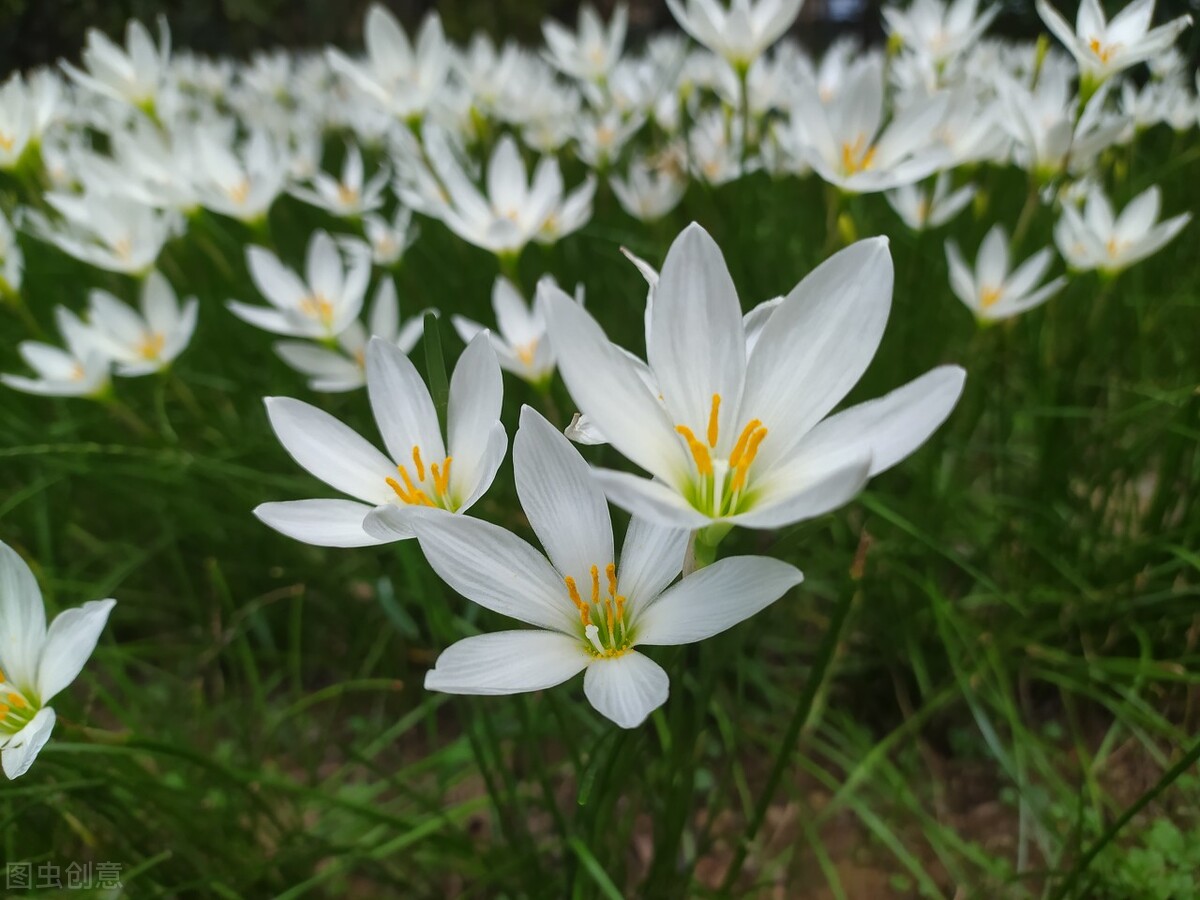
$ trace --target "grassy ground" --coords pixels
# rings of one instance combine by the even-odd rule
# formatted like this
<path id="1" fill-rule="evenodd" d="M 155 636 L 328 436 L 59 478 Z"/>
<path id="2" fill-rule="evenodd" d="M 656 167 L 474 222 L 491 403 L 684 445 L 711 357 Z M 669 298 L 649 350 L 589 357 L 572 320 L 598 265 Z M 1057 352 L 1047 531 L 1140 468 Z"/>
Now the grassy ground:
<path id="1" fill-rule="evenodd" d="M 269 432 L 260 397 L 277 393 L 312 399 L 374 437 L 365 394 L 315 398 L 270 352 L 270 338 L 235 320 L 221 305 L 227 297 L 255 300 L 243 270 L 240 226 L 208 218 L 201 236 L 170 244 L 162 268 L 177 287 L 202 297 L 200 330 L 171 378 L 118 382 L 119 396 L 147 425 L 144 434 L 89 401 L 0 396 L 0 537 L 32 559 L 52 610 L 109 594 L 120 599 L 95 659 L 58 707 L 61 727 L 28 777 L 0 789 L 0 857 L 12 863 L 118 862 L 131 896 L 704 897 L 720 887 L 799 698 L 812 698 L 813 711 L 733 892 L 743 896 L 1189 897 L 1200 844 L 1200 781 L 1171 771 L 1196 740 L 1200 673 L 1197 341 L 1200 295 L 1194 224 L 1161 254 L 1109 285 L 1081 275 L 1052 303 L 1014 322 L 980 330 L 947 288 L 941 235 L 909 235 L 879 197 L 849 203 L 860 234 L 889 233 L 898 274 L 892 319 L 878 357 L 852 399 L 876 395 L 941 362 L 962 362 L 970 373 L 961 407 L 932 442 L 841 512 L 782 532 L 735 534 L 725 553 L 762 549 L 798 563 L 807 582 L 766 613 L 703 645 L 656 654 L 672 674 L 673 698 L 641 731 L 618 735 L 583 702 L 578 683 L 538 696 L 471 699 L 425 694 L 422 673 L 452 637 L 495 624 L 439 584 L 411 544 L 341 552 L 301 546 L 261 526 L 249 513 L 258 502 L 329 494 L 290 461 Z M 826 242 L 822 187 L 758 176 L 713 191 L 696 185 L 670 221 L 652 229 L 631 221 L 602 193 L 593 224 L 550 251 L 532 249 L 521 262 L 527 290 L 543 271 L 586 286 L 589 305 L 614 336 L 639 352 L 644 283 L 616 250 L 623 244 L 657 264 L 684 223 L 698 219 L 723 247 L 745 306 L 786 291 L 819 261 Z M 495 261 L 428 222 L 397 278 L 404 310 L 438 306 L 486 320 Z M 133 296 L 133 283 L 84 269 L 46 247 L 28 243 L 27 297 L 44 327 L 56 302 L 81 309 L 89 285 Z M 1151 134 L 1117 196 L 1122 201 L 1154 180 L 1163 185 L 1168 214 L 1196 207 L 1196 147 Z M 952 226 L 969 257 L 992 221 L 1014 222 L 1026 188 L 1017 171 L 982 171 L 987 206 Z M 295 261 L 319 215 L 285 199 L 271 216 L 273 241 Z M 508 462 L 476 514 L 521 530 Z M 527 401 L 561 420 L 573 409 L 560 383 L 550 404 L 506 376 L 505 422 Z M 848 612 L 826 679 L 808 681 L 832 621 Z M 13 372 L 21 322 L 7 318 L 0 363 Z M 1050 219 L 1043 212 L 1021 255 L 1049 240 Z M 448 354 L 462 348 L 446 327 Z"/>

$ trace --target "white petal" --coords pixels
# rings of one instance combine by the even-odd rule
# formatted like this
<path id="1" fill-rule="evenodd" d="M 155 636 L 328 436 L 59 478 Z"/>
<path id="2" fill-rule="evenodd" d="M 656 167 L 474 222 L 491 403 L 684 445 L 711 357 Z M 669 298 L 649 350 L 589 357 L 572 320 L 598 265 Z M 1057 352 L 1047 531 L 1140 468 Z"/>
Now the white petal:
<path id="1" fill-rule="evenodd" d="M 456 503 L 460 503 L 473 493 L 481 476 L 481 465 L 487 456 L 493 430 L 500 418 L 503 394 L 503 385 L 498 361 L 487 334 L 479 334 L 470 342 L 458 361 L 450 380 L 447 422 L 449 453 L 453 460 L 451 471 L 451 491 Z"/>
<path id="2" fill-rule="evenodd" d="M 490 431 L 485 449 L 476 466 L 474 487 L 459 502 L 457 511 L 461 513 L 470 509 L 490 487 L 506 454 L 508 442 L 506 432 L 502 422 L 496 421 Z"/>
<path id="3" fill-rule="evenodd" d="M 803 574 L 792 565 L 771 558 L 747 556 L 722 559 L 684 578 L 646 608 L 636 620 L 636 640 L 639 645 L 673 645 L 697 642 L 722 632 L 761 611 L 803 580 Z"/>
<path id="4" fill-rule="evenodd" d="M 447 648 L 438 658 L 433 669 L 426 673 L 425 689 L 449 693 L 477 695 L 504 695 L 545 689 L 565 682 L 587 666 L 589 656 L 579 639 L 548 631 L 514 630 L 465 638 Z"/>
<path id="5" fill-rule="evenodd" d="M 94 650 L 100 634 L 116 601 L 112 599 L 88 602 L 79 608 L 65 610 L 54 619 L 47 632 L 38 667 L 37 690 L 41 703 L 47 703 L 76 678 Z"/>
<path id="6" fill-rule="evenodd" d="M 8 545 L 0 542 L 0 669 L 7 680 L 22 689 L 35 687 L 39 655 L 46 636 L 46 621 L 42 594 L 30 568 L 20 556 Z"/>
<path id="7" fill-rule="evenodd" d="M 693 222 L 674 241 L 665 260 L 655 292 L 648 358 L 668 410 L 701 439 L 709 423 L 714 394 L 722 397 L 719 412 L 721 446 L 732 446 L 738 435 L 733 433 L 745 370 L 745 339 L 738 296 L 719 248 L 705 230 Z"/>
<path id="8" fill-rule="evenodd" d="M 368 343 L 366 354 L 367 388 L 372 410 L 385 444 L 393 459 L 402 464 L 411 459 L 414 447 L 419 447 L 426 463 L 440 462 L 446 455 L 436 412 L 428 389 L 410 360 L 398 347 L 379 337 L 372 337 Z"/>
<path id="9" fill-rule="evenodd" d="M 753 528 L 776 528 L 825 514 L 847 503 L 862 490 L 869 478 L 871 459 L 869 454 L 834 459 L 827 455 L 820 459 L 798 458 L 771 475 L 770 482 L 761 488 L 762 496 L 749 511 L 729 518 L 736 525 Z"/>
<path id="10" fill-rule="evenodd" d="M 802 280 L 776 309 L 749 362 L 741 417 L 761 419 L 770 432 L 759 451 L 758 464 L 764 464 L 786 456 L 793 446 L 848 393 L 861 376 L 877 350 L 890 310 L 893 278 L 893 266 L 885 237 L 861 241 L 834 255 Z"/>
<path id="11" fill-rule="evenodd" d="M 690 534 L 688 529 L 666 526 L 635 516 L 630 521 L 622 549 L 618 570 L 618 579 L 621 593 L 627 597 L 631 614 L 641 606 L 657 597 L 675 578 L 681 571 Z"/>
<path id="12" fill-rule="evenodd" d="M 264 503 L 255 508 L 254 515 L 265 524 L 286 536 L 310 545 L 328 547 L 358 547 L 375 545 L 382 542 L 364 530 L 363 521 L 372 510 L 371 506 L 353 501 L 330 499 L 310 499 L 304 500 Z"/>
<path id="13" fill-rule="evenodd" d="M 520 426 L 513 443 L 513 456 L 516 485 L 522 508 L 550 559 L 561 575 L 572 577 L 583 591 L 591 582 L 590 567 L 597 566 L 603 580 L 606 565 L 615 561 L 611 519 L 603 491 L 591 475 L 590 468 L 566 437 L 528 405 L 521 409 Z"/>
<path id="14" fill-rule="evenodd" d="M 949 415 L 961 395 L 966 374 L 959 366 L 943 366 L 934 369 L 880 398 L 854 406 L 819 423 L 796 448 L 797 456 L 819 457 L 829 453 L 847 457 L 870 453 L 872 460 L 870 476 L 877 475 L 901 461 L 921 446 Z"/>
<path id="15" fill-rule="evenodd" d="M 386 480 L 396 474 L 394 464 L 366 440 L 331 415 L 304 402 L 290 398 L 270 397 L 265 400 L 272 427 L 283 446 L 298 464 L 330 486 L 349 495 L 373 504 L 388 502 L 394 495 Z"/>
<path id="16" fill-rule="evenodd" d="M 594 708 L 622 728 L 634 728 L 641 724 L 651 712 L 665 703 L 669 694 L 669 679 L 666 673 L 656 662 L 636 651 L 630 651 L 618 657 L 595 660 L 587 669 L 584 684 L 585 695 Z"/>
<path id="17" fill-rule="evenodd" d="M 710 518 L 694 509 L 680 494 L 662 482 L 615 470 L 593 469 L 593 476 L 598 480 L 610 502 L 636 516 L 642 517 L 668 527 L 691 529 L 703 527 L 711 523 Z"/>
<path id="18" fill-rule="evenodd" d="M 468 599 L 494 611 L 534 625 L 571 634 L 578 630 L 579 621 L 562 578 L 544 557 L 526 542 L 500 527 L 480 520 L 439 510 L 413 510 L 409 512 L 411 526 L 430 565 L 449 586 Z"/>
<path id="19" fill-rule="evenodd" d="M 26 773 L 49 739 L 56 721 L 56 716 L 53 709 L 47 707 L 40 710 L 22 730 L 8 740 L 0 754 L 3 769 L 8 779 L 15 779 Z"/>

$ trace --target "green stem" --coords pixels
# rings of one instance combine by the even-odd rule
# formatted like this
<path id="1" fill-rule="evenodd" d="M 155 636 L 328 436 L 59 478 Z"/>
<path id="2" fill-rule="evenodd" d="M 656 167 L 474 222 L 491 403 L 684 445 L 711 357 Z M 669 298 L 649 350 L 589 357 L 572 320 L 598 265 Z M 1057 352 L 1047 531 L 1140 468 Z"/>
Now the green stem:
<path id="1" fill-rule="evenodd" d="M 749 849 L 765 820 L 772 801 L 790 761 L 793 752 L 808 722 L 821 688 L 835 656 L 842 632 L 850 612 L 861 592 L 848 593 L 838 602 L 814 662 L 812 670 L 798 701 L 763 791 L 760 795 L 750 822 L 739 843 L 734 859 L 726 873 L 720 889 L 723 895 L 728 896 L 744 865 Z"/>

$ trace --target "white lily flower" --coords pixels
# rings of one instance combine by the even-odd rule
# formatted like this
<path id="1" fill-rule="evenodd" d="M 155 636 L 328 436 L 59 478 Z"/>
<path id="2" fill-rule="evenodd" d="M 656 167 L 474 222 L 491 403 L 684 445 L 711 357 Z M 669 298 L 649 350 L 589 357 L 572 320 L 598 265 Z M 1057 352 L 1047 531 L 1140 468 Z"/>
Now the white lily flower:
<path id="1" fill-rule="evenodd" d="M 443 651 L 425 680 L 426 689 L 459 694 L 500 695 L 546 689 L 584 672 L 584 695 L 596 710 L 622 728 L 635 728 L 668 699 L 669 680 L 665 671 L 637 648 L 694 643 L 722 632 L 761 611 L 802 581 L 803 575 L 790 564 L 764 557 L 737 557 L 720 560 L 672 585 L 680 571 L 688 533 L 633 518 L 619 560 L 615 554 L 611 520 L 603 493 L 589 475 L 589 468 L 570 443 L 530 407 L 523 407 L 513 453 L 518 495 L 529 522 L 545 550 L 545 555 L 501 527 L 477 519 L 420 511 L 410 517 L 421 548 L 434 571 L 456 591 L 479 605 L 536 627 L 467 637 Z"/>
<path id="2" fill-rule="evenodd" d="M 572 125 L 571 132 L 576 142 L 576 154 L 578 158 L 592 168 L 603 170 L 616 160 L 625 146 L 642 126 L 645 120 L 644 114 L 626 115 L 614 108 L 597 115 L 586 115 L 578 118 Z"/>
<path id="3" fill-rule="evenodd" d="M 1154 12 L 1155 0 L 1135 0 L 1123 9 L 1109 23 L 1098 0 L 1081 0 L 1074 30 L 1056 9 L 1045 0 L 1037 0 L 1036 8 L 1044 23 L 1074 57 L 1084 80 L 1094 87 L 1112 75 L 1167 51 L 1178 36 L 1193 21 L 1189 15 L 1180 16 L 1157 28 L 1150 27 Z"/>
<path id="4" fill-rule="evenodd" d="M 24 271 L 24 257 L 15 232 L 7 217 L 0 210 L 0 280 L 0 298 L 10 297 L 19 292 L 22 284 Z"/>
<path id="5" fill-rule="evenodd" d="M 66 345 L 66 349 L 34 341 L 23 341 L 18 346 L 18 352 L 29 367 L 37 373 L 37 379 L 8 374 L 0 374 L 0 383 L 24 393 L 47 396 L 98 398 L 106 394 L 110 386 L 110 361 L 97 345 L 94 333 L 73 313 L 64 307 L 56 307 L 55 312 L 56 322 Z"/>
<path id="6" fill-rule="evenodd" d="M 414 48 L 403 28 L 390 11 L 378 3 L 373 3 L 367 13 L 363 30 L 368 59 L 360 63 L 334 48 L 326 49 L 328 66 L 399 119 L 411 119 L 423 116 L 444 86 L 452 59 L 452 50 L 446 40 L 439 17 L 434 12 L 428 15 L 420 28 Z"/>
<path id="7" fill-rule="evenodd" d="M 144 280 L 141 287 L 140 314 L 104 290 L 93 290 L 89 296 L 89 321 L 96 346 L 114 362 L 117 374 L 129 377 L 139 376 L 166 369 L 187 348 L 196 327 L 199 303 L 195 297 L 188 298 L 181 307 L 170 284 L 162 274 L 155 269 Z"/>
<path id="8" fill-rule="evenodd" d="M 460 514 L 470 508 L 490 486 L 507 450 L 507 435 L 499 419 L 502 401 L 502 384 L 499 364 L 485 334 L 470 342 L 451 375 L 447 416 L 448 443 L 443 437 L 432 398 L 416 370 L 402 350 L 381 338 L 371 338 L 366 351 L 367 391 L 374 416 L 388 452 L 387 456 L 334 417 L 308 404 L 289 398 L 266 398 L 267 411 L 276 434 L 293 459 L 313 475 L 356 500 L 305 500 L 265 503 L 255 509 L 255 515 L 267 525 L 296 540 L 320 546 L 351 547 L 375 545 L 413 537 L 405 507 L 433 506 Z"/>
<path id="9" fill-rule="evenodd" d="M 778 132 L 781 139 L 792 143 L 791 152 L 805 160 L 822 179 L 848 192 L 865 193 L 882 191 L 924 179 L 949 161 L 947 152 L 936 142 L 937 130 L 948 109 L 949 99 L 945 93 L 911 102 L 884 125 L 885 82 L 882 62 L 874 57 L 853 70 L 847 83 L 828 106 L 823 105 L 815 93 L 804 91 L 798 92 L 791 130 Z"/>
<path id="10" fill-rule="evenodd" d="M 1131 200 L 1117 216 L 1111 203 L 1099 185 L 1091 185 L 1082 214 L 1073 206 L 1065 204 L 1054 231 L 1055 242 L 1071 268 L 1081 271 L 1098 270 L 1111 276 L 1156 253 L 1177 236 L 1191 220 L 1191 212 L 1186 212 L 1160 222 L 1161 192 L 1158 186 L 1152 186 Z"/>
<path id="11" fill-rule="evenodd" d="M 39 211 L 28 211 L 27 216 L 31 232 L 41 239 L 53 244 L 72 257 L 101 269 L 140 277 L 152 268 L 166 242 L 184 231 L 184 220 L 177 212 L 158 210 L 128 199 L 100 194 L 93 191 L 80 195 L 48 193 L 44 198 L 63 218 L 62 222 L 52 223 Z"/>
<path id="12" fill-rule="evenodd" d="M 286 146 L 260 129 L 254 129 L 238 150 L 208 130 L 198 130 L 195 136 L 196 148 L 194 163 L 196 188 L 200 203 L 207 209 L 250 224 L 262 220 L 286 185 L 289 172 Z"/>
<path id="13" fill-rule="evenodd" d="M 19 73 L 13 73 L 0 88 L 0 170 L 9 171 L 15 169 L 24 156 L 35 136 L 35 115 L 29 91 Z"/>
<path id="14" fill-rule="evenodd" d="M 591 316 L 560 292 L 547 288 L 545 312 L 561 373 L 577 405 L 619 452 L 656 477 L 653 481 L 622 472 L 598 469 L 596 473 L 611 501 L 635 514 L 694 530 L 718 523 L 770 529 L 819 515 L 850 501 L 870 476 L 886 470 L 918 448 L 950 413 L 961 391 L 965 372 L 953 365 L 935 369 L 884 397 L 825 418 L 860 378 L 877 349 L 890 307 L 893 275 L 886 239 L 862 240 L 827 260 L 779 302 L 750 352 L 737 294 L 719 249 L 705 230 L 693 223 L 673 242 L 654 293 L 648 363 L 659 397 L 650 390 L 624 352 L 612 346 Z"/>
<path id="15" fill-rule="evenodd" d="M 506 278 L 497 276 L 492 289 L 492 302 L 499 333 L 488 330 L 479 323 L 460 315 L 452 316 L 451 320 L 462 341 L 469 342 L 482 332 L 486 332 L 496 353 L 501 367 L 536 387 L 546 385 L 554 374 L 556 362 L 553 349 L 546 335 L 546 326 L 539 291 L 532 306 L 528 305 L 516 287 Z M 577 300 L 581 301 L 577 289 Z M 551 276 L 546 277 L 554 284 Z"/>
<path id="16" fill-rule="evenodd" d="M 144 25 L 132 19 L 127 23 L 125 48 L 120 47 L 96 29 L 89 29 L 82 55 L 83 70 L 65 61 L 61 63 L 63 70 L 81 87 L 121 103 L 125 103 L 152 114 L 165 82 L 170 56 L 170 34 L 165 17 L 159 17 L 159 42 L 157 46 Z"/>
<path id="17" fill-rule="evenodd" d="M 891 207 L 911 229 L 918 232 L 930 228 L 936 228 L 948 222 L 960 213 L 971 202 L 977 190 L 971 183 L 950 193 L 951 180 L 949 173 L 943 172 L 937 176 L 931 192 L 917 185 L 905 185 L 885 193 L 885 198 Z"/>
<path id="18" fill-rule="evenodd" d="M 364 172 L 361 152 L 356 145 L 348 145 L 340 178 L 335 178 L 323 172 L 316 172 L 311 178 L 311 187 L 295 187 L 290 190 L 290 194 L 301 201 L 325 210 L 336 216 L 347 218 L 357 217 L 380 208 L 384 201 L 384 191 L 391 174 L 385 166 L 364 183 Z"/>
<path id="19" fill-rule="evenodd" d="M 682 199 L 687 189 L 687 182 L 680 167 L 672 164 L 673 159 L 665 165 L 652 165 L 649 160 L 639 157 L 630 161 L 625 178 L 610 176 L 609 183 L 622 208 L 630 215 L 643 222 L 657 221 L 674 209 Z"/>
<path id="20" fill-rule="evenodd" d="M 950 285 L 954 293 L 981 321 L 996 321 L 1012 317 L 1042 304 L 1060 291 L 1067 283 L 1066 276 L 1060 276 L 1039 287 L 1054 258 L 1052 248 L 1043 248 L 1013 270 L 1009 250 L 1008 237 L 1003 226 L 997 224 L 986 235 L 977 254 L 974 272 L 966 265 L 956 242 L 952 239 L 946 242 L 945 249 L 949 269 Z"/>
<path id="21" fill-rule="evenodd" d="M 679 25 L 699 43 L 723 58 L 737 69 L 745 70 L 792 26 L 799 14 L 803 0 L 733 0 L 728 7 L 715 0 L 667 0 L 668 6 Z"/>
<path id="22" fill-rule="evenodd" d="M 355 390 L 366 384 L 365 353 L 370 337 L 378 337 L 396 346 L 407 355 L 413 350 L 422 334 L 425 314 L 432 310 L 423 310 L 402 323 L 395 285 L 391 278 L 384 278 L 377 288 L 365 326 L 358 320 L 350 323 L 336 338 L 336 349 L 324 345 L 301 341 L 281 341 L 274 345 L 275 351 L 287 365 L 309 378 L 308 385 L 311 390 L 330 393 Z"/>
<path id="23" fill-rule="evenodd" d="M 404 254 L 420 235 L 420 227 L 412 221 L 412 210 L 402 205 L 397 207 L 396 211 L 390 222 L 377 214 L 369 213 L 362 218 L 367 241 L 371 248 L 373 264 L 381 268 L 390 268 L 396 266 L 402 259 Z"/>
<path id="24" fill-rule="evenodd" d="M 978 14 L 978 0 L 954 0 L 948 3 L 943 0 L 914 0 L 907 9 L 891 6 L 882 8 L 882 16 L 893 34 L 900 38 L 905 45 L 937 66 L 941 66 L 968 50 L 978 40 L 1000 11 L 1000 5 L 993 5 L 982 13 Z"/>
<path id="25" fill-rule="evenodd" d="M 572 32 L 555 22 L 548 19 L 541 24 L 546 44 L 545 57 L 553 65 L 567 75 L 586 81 L 599 82 L 604 80 L 619 62 L 623 50 L 628 20 L 628 7 L 623 3 L 617 4 L 613 11 L 611 22 L 606 27 L 594 8 L 586 3 L 580 7 L 577 32 Z"/>
<path id="26" fill-rule="evenodd" d="M 0 541 L 0 762 L 8 779 L 16 779 L 27 772 L 50 737 L 57 718 L 48 703 L 75 680 L 92 653 L 116 600 L 89 601 L 78 608 L 64 610 L 48 627 L 41 591 L 28 565 L 10 546 Z"/>
<path id="27" fill-rule="evenodd" d="M 247 247 L 246 257 L 251 277 L 257 289 L 272 306 L 264 307 L 231 300 L 226 303 L 231 312 L 252 325 L 275 334 L 332 341 L 357 317 L 362 307 L 371 272 L 371 252 L 364 242 L 343 240 L 341 253 L 337 243 L 326 231 L 313 232 L 307 247 L 305 275 L 303 279 L 265 248 L 254 246 Z"/>

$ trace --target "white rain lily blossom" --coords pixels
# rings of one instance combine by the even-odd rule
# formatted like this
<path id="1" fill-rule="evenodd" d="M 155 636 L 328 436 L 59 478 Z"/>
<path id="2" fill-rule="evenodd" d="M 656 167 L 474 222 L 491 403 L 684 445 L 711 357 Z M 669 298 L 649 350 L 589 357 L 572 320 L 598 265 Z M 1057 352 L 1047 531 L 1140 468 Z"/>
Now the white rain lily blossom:
<path id="1" fill-rule="evenodd" d="M 599 82 L 606 78 L 621 58 L 628 22 L 628 8 L 623 2 L 614 7 L 611 22 L 606 27 L 591 4 L 583 4 L 579 10 L 578 31 L 574 32 L 551 20 L 544 20 L 542 30 L 546 45 L 545 58 L 563 73 L 584 81 Z"/>
<path id="2" fill-rule="evenodd" d="M 101 398 L 108 392 L 110 385 L 110 360 L 97 345 L 93 331 L 73 313 L 64 307 L 56 307 L 55 312 L 56 322 L 66 345 L 66 349 L 35 341 L 23 341 L 17 346 L 18 352 L 27 365 L 37 373 L 37 379 L 8 374 L 0 375 L 0 382 L 11 388 L 25 393 L 48 396 Z"/>
<path id="3" fill-rule="evenodd" d="M 1060 276 L 1043 285 L 1041 283 L 1054 258 L 1052 248 L 1043 248 L 1013 269 L 1011 265 L 1008 237 L 1003 226 L 997 224 L 986 235 L 977 254 L 974 272 L 967 266 L 955 241 L 950 239 L 945 246 L 951 288 L 957 297 L 982 321 L 996 321 L 1012 317 L 1046 302 L 1067 284 L 1066 276 Z"/>
<path id="4" fill-rule="evenodd" d="M 498 362 L 486 335 L 480 335 L 465 349 L 450 379 L 446 439 L 443 434 L 430 393 L 402 349 L 379 337 L 370 339 L 366 352 L 367 391 L 373 414 L 388 451 L 387 455 L 331 415 L 297 399 L 272 397 L 266 399 L 267 412 L 278 439 L 296 462 L 319 479 L 355 500 L 317 499 L 264 503 L 255 509 L 255 515 L 267 525 L 296 540 L 320 546 L 355 547 L 381 544 L 413 537 L 405 510 L 411 506 L 437 507 L 457 513 L 466 512 L 490 486 L 507 450 L 507 435 L 500 421 L 503 386 Z"/>
<path id="5" fill-rule="evenodd" d="M 165 18 L 159 17 L 159 42 L 157 46 L 144 24 L 132 19 L 127 23 L 125 48 L 120 47 L 96 29 L 89 29 L 82 54 L 83 70 L 67 62 L 62 63 L 63 70 L 80 86 L 99 95 L 136 107 L 150 114 L 154 114 L 156 101 L 168 74 L 171 47 L 170 34 Z"/>
<path id="6" fill-rule="evenodd" d="M 1156 0 L 1137 0 L 1122 9 L 1111 21 L 1107 20 L 1099 0 L 1082 0 L 1073 29 L 1058 11 L 1045 0 L 1037 0 L 1036 8 L 1044 23 L 1075 58 L 1085 84 L 1084 90 L 1093 89 L 1112 75 L 1164 53 L 1170 49 L 1178 36 L 1193 21 L 1189 15 L 1180 16 L 1156 28 L 1150 28 Z"/>
<path id="7" fill-rule="evenodd" d="M 928 228 L 936 228 L 948 222 L 958 215 L 974 198 L 976 191 L 975 185 L 969 184 L 950 192 L 951 181 L 949 173 L 943 171 L 937 177 L 931 190 L 914 185 L 904 185 L 885 193 L 885 199 L 892 208 L 913 231 L 923 231 Z"/>
<path id="8" fill-rule="evenodd" d="M 647 160 L 639 158 L 630 161 L 626 178 L 611 175 L 609 182 L 613 192 L 625 212 L 644 223 L 657 221 L 674 209 L 682 199 L 687 189 L 687 182 L 680 167 L 666 166 L 651 166 Z"/>
<path id="9" fill-rule="evenodd" d="M 799 14 L 803 0 L 734 0 L 727 6 L 717 0 L 667 0 L 667 4 L 679 25 L 698 42 L 723 58 L 737 69 L 744 71 L 792 26 Z"/>
<path id="10" fill-rule="evenodd" d="M 992 5 L 981 14 L 977 13 L 979 0 L 954 0 L 948 3 L 941 0 L 915 0 L 905 9 L 892 6 L 882 8 L 882 15 L 892 34 L 900 38 L 905 45 L 937 66 L 941 66 L 968 50 L 981 36 L 1000 11 L 999 4 Z"/>
<path id="11" fill-rule="evenodd" d="M 393 267 L 400 263 L 404 254 L 420 235 L 419 226 L 413 222 L 412 210 L 402 205 L 397 208 L 390 222 L 378 214 L 369 213 L 363 217 L 363 223 L 365 236 L 371 248 L 373 262 L 377 267 L 386 268 Z"/>
<path id="12" fill-rule="evenodd" d="M 237 149 L 207 129 L 195 134 L 194 181 L 199 203 L 207 209 L 246 223 L 256 223 L 264 220 L 271 206 L 284 189 L 289 175 L 287 146 L 261 129 L 254 129 Z"/>
<path id="13" fill-rule="evenodd" d="M 63 611 L 48 625 L 41 591 L 28 564 L 8 545 L 0 541 L 0 763 L 8 779 L 16 779 L 27 772 L 51 736 L 57 717 L 48 703 L 75 680 L 92 654 L 116 600 L 110 599 L 90 601 L 79 607 Z"/>
<path id="14" fill-rule="evenodd" d="M 546 335 L 546 325 L 541 302 L 542 290 L 538 291 L 532 305 L 528 304 L 511 281 L 501 276 L 493 283 L 492 300 L 498 331 L 489 331 L 481 324 L 463 316 L 455 315 L 451 321 L 463 342 L 469 342 L 486 330 L 501 367 L 536 387 L 545 387 L 554 374 L 556 362 L 552 346 Z"/>
<path id="15" fill-rule="evenodd" d="M 311 186 L 295 187 L 289 192 L 299 200 L 322 209 L 336 216 L 347 218 L 358 217 L 378 209 L 383 205 L 385 188 L 390 177 L 390 171 L 384 166 L 368 180 L 364 180 L 364 170 L 361 152 L 357 146 L 348 145 L 340 178 L 335 178 L 324 172 L 315 172 L 311 179 Z"/>
<path id="16" fill-rule="evenodd" d="M 597 711 L 622 728 L 635 728 L 669 698 L 668 674 L 638 648 L 695 643 L 724 631 L 759 612 L 802 581 L 801 571 L 779 560 L 762 557 L 728 557 L 678 581 L 688 533 L 634 517 L 629 526 L 620 557 L 616 557 L 612 525 L 604 495 L 578 451 L 538 413 L 525 406 L 512 453 L 520 503 L 546 554 L 504 529 L 481 520 L 422 510 L 411 515 L 414 531 L 429 564 L 445 582 L 470 601 L 534 627 L 467 637 L 443 651 L 424 681 L 428 690 L 469 695 L 503 695 L 552 688 L 584 671 L 584 696 Z"/>
<path id="17" fill-rule="evenodd" d="M 131 200 L 90 192 L 78 195 L 51 193 L 45 196 L 46 201 L 62 216 L 62 222 L 51 222 L 41 211 L 29 210 L 26 214 L 31 233 L 76 259 L 101 269 L 140 277 L 149 272 L 167 241 L 183 232 L 184 220 L 178 212 L 158 210 Z"/>
<path id="18" fill-rule="evenodd" d="M 356 319 L 337 336 L 336 349 L 320 344 L 303 341 L 280 341 L 273 346 L 277 354 L 289 367 L 309 377 L 308 385 L 311 390 L 332 393 L 356 390 L 366 384 L 365 353 L 370 337 L 378 337 L 397 346 L 405 354 L 411 353 L 422 334 L 425 309 L 402 323 L 395 285 L 391 278 L 384 278 L 377 289 L 365 325 Z"/>
<path id="19" fill-rule="evenodd" d="M 1113 275 L 1156 253 L 1177 236 L 1193 217 L 1189 211 L 1160 222 L 1161 192 L 1158 186 L 1153 186 L 1132 199 L 1117 216 L 1111 204 L 1100 185 L 1093 185 L 1087 195 L 1082 213 L 1073 206 L 1065 204 L 1054 231 L 1055 242 L 1070 267 L 1080 271 L 1098 270 L 1107 275 Z"/>
<path id="20" fill-rule="evenodd" d="M 139 376 L 166 369 L 187 348 L 196 327 L 199 303 L 195 297 L 188 298 L 181 306 L 171 285 L 161 273 L 153 270 L 142 283 L 139 313 L 105 291 L 93 290 L 89 297 L 89 322 L 95 344 L 115 365 L 116 374 L 128 377 Z"/>
<path id="21" fill-rule="evenodd" d="M 693 223 L 672 244 L 654 292 L 648 362 L 654 393 L 625 352 L 609 343 L 599 325 L 570 298 L 548 287 L 545 312 L 561 373 L 573 399 L 615 449 L 655 477 L 651 480 L 615 470 L 594 470 L 611 501 L 637 515 L 694 530 L 713 525 L 774 528 L 829 512 L 852 499 L 871 476 L 890 468 L 916 450 L 953 410 L 966 374 L 957 366 L 938 367 L 885 396 L 825 418 L 859 380 L 877 350 L 891 305 L 893 270 L 886 238 L 863 240 L 834 255 L 806 277 L 769 313 L 769 321 L 750 351 L 738 296 L 719 248 L 705 230 Z"/>
<path id="22" fill-rule="evenodd" d="M 271 304 L 267 307 L 231 300 L 226 303 L 231 312 L 252 325 L 275 334 L 332 341 L 358 317 L 371 274 L 371 254 L 366 244 L 360 241 L 343 241 L 341 251 L 338 244 L 326 231 L 315 231 L 308 242 L 305 274 L 303 279 L 265 248 L 254 246 L 247 247 L 246 257 L 251 277 L 257 289 Z"/>

